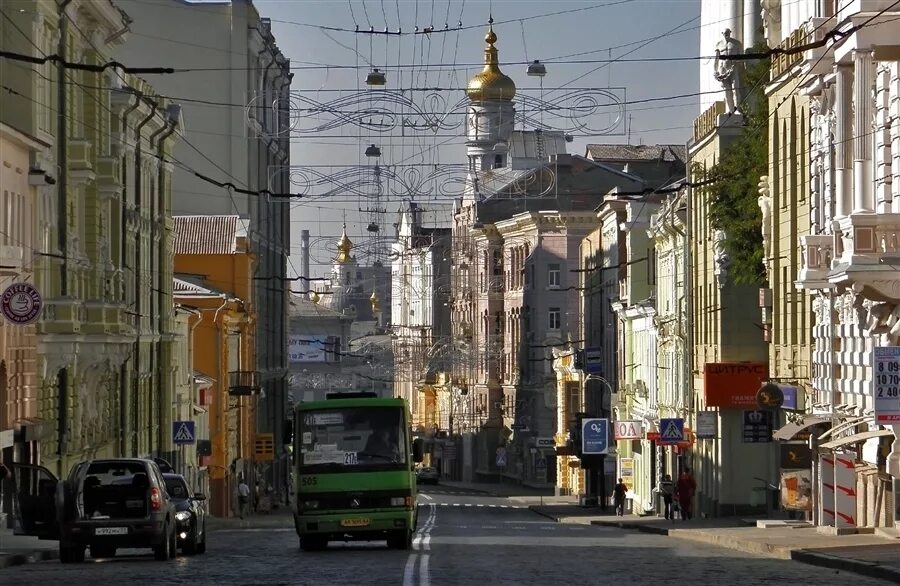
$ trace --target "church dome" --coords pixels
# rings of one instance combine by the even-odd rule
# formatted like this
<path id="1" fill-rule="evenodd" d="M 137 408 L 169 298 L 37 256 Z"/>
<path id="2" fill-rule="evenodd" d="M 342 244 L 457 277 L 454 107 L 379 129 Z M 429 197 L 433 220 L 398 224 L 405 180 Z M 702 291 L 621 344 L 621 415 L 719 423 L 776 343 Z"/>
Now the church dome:
<path id="1" fill-rule="evenodd" d="M 350 253 L 354 244 L 352 242 L 346 234 L 346 225 L 344 224 L 341 237 L 337 246 L 338 254 L 336 260 L 337 263 L 343 264 L 349 262 L 351 258 Z"/>
<path id="2" fill-rule="evenodd" d="M 477 74 L 469 81 L 466 92 L 470 100 L 474 102 L 489 101 L 512 101 L 515 96 L 516 86 L 512 79 L 504 74 L 499 68 L 498 51 L 494 45 L 497 40 L 497 36 L 491 27 L 485 38 L 487 45 L 485 49 L 485 65 L 482 71 Z"/>

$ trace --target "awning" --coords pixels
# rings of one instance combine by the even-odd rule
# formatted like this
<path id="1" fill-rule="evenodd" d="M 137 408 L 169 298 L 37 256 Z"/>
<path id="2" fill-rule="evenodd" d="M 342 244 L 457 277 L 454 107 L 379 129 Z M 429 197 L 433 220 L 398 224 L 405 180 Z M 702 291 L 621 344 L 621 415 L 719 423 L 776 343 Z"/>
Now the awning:
<path id="1" fill-rule="evenodd" d="M 874 421 L 873 416 L 863 416 L 861 417 L 855 417 L 847 419 L 827 430 L 818 438 L 821 441 L 837 433 L 859 425 L 868 421 Z"/>
<path id="2" fill-rule="evenodd" d="M 873 430 L 839 438 L 837 439 L 820 445 L 819 448 L 824 449 L 835 449 L 848 444 L 860 442 L 879 437 L 893 436 L 894 434 L 892 430 Z"/>
<path id="3" fill-rule="evenodd" d="M 823 415 L 804 415 L 799 422 L 793 423 L 788 423 L 773 433 L 773 439 L 778 440 L 787 441 L 792 439 L 798 433 L 804 429 L 825 422 L 831 422 L 831 416 Z"/>

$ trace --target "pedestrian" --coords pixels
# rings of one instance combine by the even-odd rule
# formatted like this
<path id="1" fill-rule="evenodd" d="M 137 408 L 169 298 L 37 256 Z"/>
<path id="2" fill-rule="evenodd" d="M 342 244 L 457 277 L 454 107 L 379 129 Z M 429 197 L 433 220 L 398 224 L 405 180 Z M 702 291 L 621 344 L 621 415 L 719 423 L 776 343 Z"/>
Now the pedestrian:
<path id="1" fill-rule="evenodd" d="M 660 484 L 659 492 L 663 500 L 663 506 L 665 519 L 674 521 L 673 502 L 673 496 L 675 491 L 675 487 L 670 475 L 665 474 Z"/>
<path id="2" fill-rule="evenodd" d="M 239 483 L 238 490 L 239 514 L 241 519 L 243 520 L 248 508 L 250 493 L 250 489 L 243 478 L 241 478 Z"/>
<path id="3" fill-rule="evenodd" d="M 627 486 L 624 483 L 622 478 L 619 478 L 617 483 L 614 488 L 614 499 L 615 509 L 617 516 L 624 516 L 626 494 L 628 490 Z"/>
<path id="4" fill-rule="evenodd" d="M 682 473 L 676 485 L 676 495 L 681 513 L 682 520 L 686 521 L 692 519 L 692 503 L 696 487 L 696 483 L 690 473 L 690 469 L 685 469 Z"/>

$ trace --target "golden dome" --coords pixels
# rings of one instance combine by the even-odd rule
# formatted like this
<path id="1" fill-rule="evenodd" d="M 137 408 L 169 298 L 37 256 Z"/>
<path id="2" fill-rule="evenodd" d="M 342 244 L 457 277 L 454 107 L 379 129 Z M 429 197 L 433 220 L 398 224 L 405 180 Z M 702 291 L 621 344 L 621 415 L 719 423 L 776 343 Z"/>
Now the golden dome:
<path id="1" fill-rule="evenodd" d="M 484 40 L 488 45 L 485 49 L 485 65 L 482 71 L 477 74 L 469 81 L 466 92 L 470 100 L 475 102 L 484 101 L 510 101 L 515 97 L 516 87 L 514 81 L 500 71 L 498 60 L 498 50 L 494 45 L 497 40 L 497 36 L 491 27 Z"/>
<path id="2" fill-rule="evenodd" d="M 338 253 L 336 261 L 341 264 L 349 262 L 351 258 L 350 255 L 353 245 L 346 233 L 346 225 L 344 223 L 341 237 L 337 245 Z"/>
<path id="3" fill-rule="evenodd" d="M 372 294 L 370 297 L 370 301 L 372 308 L 373 312 L 377 312 L 380 308 L 380 298 L 378 295 L 376 290 L 373 290 Z"/>

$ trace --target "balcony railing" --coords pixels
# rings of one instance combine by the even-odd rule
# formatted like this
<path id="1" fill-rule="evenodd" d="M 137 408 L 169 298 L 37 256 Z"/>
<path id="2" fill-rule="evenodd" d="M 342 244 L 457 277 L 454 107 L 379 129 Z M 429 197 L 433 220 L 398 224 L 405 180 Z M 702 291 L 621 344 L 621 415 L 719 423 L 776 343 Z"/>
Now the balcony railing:
<path id="1" fill-rule="evenodd" d="M 796 284 L 797 288 L 810 289 L 816 289 L 828 287 L 827 274 L 831 267 L 834 249 L 834 237 L 830 235 L 805 235 L 800 238 L 801 250 L 803 261 Z"/>
<path id="2" fill-rule="evenodd" d="M 229 374 L 229 395 L 236 396 L 247 396 L 259 393 L 261 389 L 260 382 L 260 373 L 257 371 L 231 371 Z"/>

